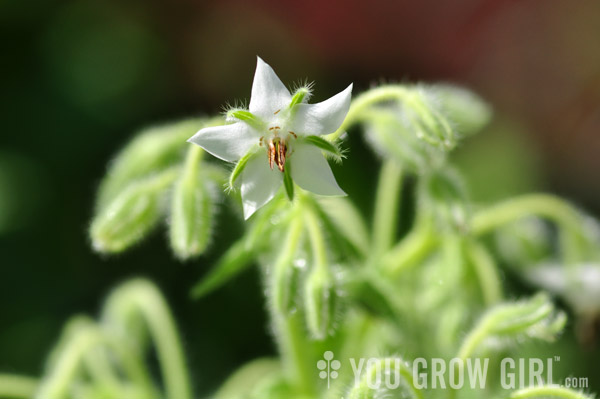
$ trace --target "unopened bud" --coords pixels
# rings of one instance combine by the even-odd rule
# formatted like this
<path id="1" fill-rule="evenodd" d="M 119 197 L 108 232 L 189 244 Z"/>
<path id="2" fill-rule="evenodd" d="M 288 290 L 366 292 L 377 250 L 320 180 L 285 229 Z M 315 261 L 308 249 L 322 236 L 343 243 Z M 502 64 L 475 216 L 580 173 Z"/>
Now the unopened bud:
<path id="1" fill-rule="evenodd" d="M 156 225 L 162 214 L 163 196 L 168 186 L 175 179 L 177 170 L 171 169 L 162 173 L 143 180 L 132 183 L 96 215 L 92 222 L 90 229 L 90 234 L 93 246 L 98 252 L 113 253 L 121 252 L 141 239 Z"/>

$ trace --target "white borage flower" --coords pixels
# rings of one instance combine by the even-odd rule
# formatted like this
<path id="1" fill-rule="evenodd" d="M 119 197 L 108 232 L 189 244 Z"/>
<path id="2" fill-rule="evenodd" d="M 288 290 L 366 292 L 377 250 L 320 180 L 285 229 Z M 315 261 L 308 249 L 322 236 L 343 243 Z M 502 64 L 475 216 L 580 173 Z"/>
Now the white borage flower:
<path id="1" fill-rule="evenodd" d="M 325 101 L 314 104 L 306 104 L 311 87 L 301 87 L 292 95 L 277 76 L 271 67 L 258 57 L 248 110 L 238 108 L 227 111 L 227 120 L 230 124 L 202 129 L 188 141 L 200 146 L 213 155 L 228 162 L 237 162 L 230 179 L 230 187 L 240 177 L 244 216 L 246 219 L 272 199 L 283 183 L 289 198 L 293 197 L 294 182 L 300 187 L 316 194 L 328 196 L 341 196 L 346 195 L 338 185 L 323 152 L 339 159 L 341 155 L 337 147 L 320 136 L 335 132 L 343 122 L 350 106 L 352 84 L 343 91 Z"/>

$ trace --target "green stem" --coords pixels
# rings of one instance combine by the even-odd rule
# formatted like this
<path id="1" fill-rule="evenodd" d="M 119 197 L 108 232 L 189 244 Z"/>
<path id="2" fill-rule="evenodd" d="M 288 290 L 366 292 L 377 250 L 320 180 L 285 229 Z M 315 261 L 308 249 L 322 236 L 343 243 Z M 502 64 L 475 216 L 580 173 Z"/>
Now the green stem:
<path id="1" fill-rule="evenodd" d="M 38 391 L 36 397 L 42 399 L 55 399 L 67 397 L 70 388 L 73 381 L 78 375 L 78 371 L 85 357 L 92 349 L 97 348 L 106 342 L 105 338 L 102 333 L 91 320 L 83 319 L 75 319 L 67 328 L 63 344 L 58 345 L 58 350 L 53 357 L 51 365 L 48 369 L 48 373 L 42 382 Z"/>
<path id="2" fill-rule="evenodd" d="M 474 241 L 470 241 L 468 245 L 471 261 L 477 275 L 485 303 L 488 306 L 498 303 L 502 298 L 502 291 L 500 277 L 498 273 L 497 267 L 493 259 L 485 248 L 480 244 Z"/>
<path id="3" fill-rule="evenodd" d="M 388 274 L 395 277 L 408 268 L 416 264 L 427 256 L 435 246 L 437 242 L 435 235 L 431 231 L 430 221 L 423 221 L 413 228 L 407 237 L 394 246 L 383 258 L 382 263 Z"/>
<path id="4" fill-rule="evenodd" d="M 281 346 L 280 350 L 289 379 L 300 392 L 309 396 L 313 395 L 316 391 L 314 375 L 315 364 L 311 360 L 310 349 L 312 346 L 307 338 L 306 331 L 304 327 L 304 321 L 301 311 L 296 313 L 284 316 L 278 315 L 274 315 L 279 326 L 279 330 L 281 335 L 279 341 Z"/>
<path id="5" fill-rule="evenodd" d="M 372 247 L 376 256 L 382 254 L 390 248 L 395 240 L 396 228 L 398 221 L 399 196 L 400 196 L 403 179 L 402 169 L 393 161 L 386 161 L 381 168 L 377 189 L 374 213 L 373 238 Z"/>
<path id="6" fill-rule="evenodd" d="M 457 357 L 464 361 L 473 354 L 476 349 L 479 345 L 489 334 L 489 330 L 491 325 L 493 325 L 493 320 L 489 318 L 482 323 L 481 323 L 473 330 L 468 334 L 460 348 Z"/>
<path id="7" fill-rule="evenodd" d="M 24 376 L 9 374 L 0 374 L 0 398 L 24 399 L 28 399 L 33 397 L 36 391 L 38 384 L 38 380 L 34 378 Z"/>
<path id="8" fill-rule="evenodd" d="M 116 372 L 113 368 L 106 352 L 106 348 L 102 347 L 95 347 L 88 351 L 85 355 L 83 360 L 93 382 L 104 388 L 108 391 L 112 392 L 112 395 L 118 395 L 123 393 L 123 386 Z"/>
<path id="9" fill-rule="evenodd" d="M 314 256 L 315 266 L 315 270 L 328 273 L 328 266 L 327 251 L 321 229 L 315 209 L 313 208 L 314 204 L 310 203 L 307 203 L 304 214 L 307 230 L 312 251 Z"/>
<path id="10" fill-rule="evenodd" d="M 472 219 L 471 224 L 473 233 L 477 235 L 483 235 L 506 224 L 510 223 L 527 216 L 536 215 L 548 218 L 568 229 L 575 231 L 579 231 L 581 227 L 581 218 L 576 210 L 562 200 L 551 195 L 543 194 L 531 194 L 515 198 L 490 207 L 475 214 Z"/>
<path id="11" fill-rule="evenodd" d="M 167 398 L 192 399 L 191 386 L 180 338 L 172 315 L 162 297 L 153 285 L 143 280 L 134 280 L 127 283 L 112 294 L 107 303 L 106 310 L 106 317 L 109 322 L 113 321 L 117 325 L 126 326 L 128 321 L 138 312 L 145 319 L 149 331 L 155 343 Z"/>
<path id="12" fill-rule="evenodd" d="M 185 170 L 187 174 L 193 173 L 197 174 L 198 169 L 197 166 L 204 156 L 205 152 L 202 148 L 196 145 L 191 145 L 188 149 L 186 156 L 185 165 Z"/>
<path id="13" fill-rule="evenodd" d="M 553 221 L 563 228 L 563 249 L 566 263 L 573 263 L 581 258 L 581 247 L 577 247 L 584 238 L 582 230 L 583 220 L 577 210 L 559 198 L 545 194 L 529 194 L 503 202 L 476 213 L 471 220 L 471 227 L 474 235 L 483 235 L 514 221 L 533 215 L 543 217 Z M 565 241 L 564 232 L 569 237 L 576 240 L 569 242 Z"/>
<path id="14" fill-rule="evenodd" d="M 344 121 L 337 131 L 327 136 L 328 140 L 333 141 L 339 138 L 348 128 L 359 120 L 362 112 L 371 106 L 378 103 L 392 100 L 401 101 L 409 100 L 411 93 L 406 87 L 399 85 L 389 85 L 376 88 L 363 93 L 355 98 L 352 102 L 348 113 Z"/>

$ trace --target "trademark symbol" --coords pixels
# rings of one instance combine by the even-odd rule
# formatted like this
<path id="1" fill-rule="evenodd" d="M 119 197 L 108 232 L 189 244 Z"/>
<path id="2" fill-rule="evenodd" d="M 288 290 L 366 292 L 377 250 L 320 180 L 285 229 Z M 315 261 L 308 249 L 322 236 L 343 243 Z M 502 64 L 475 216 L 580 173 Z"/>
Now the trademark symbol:
<path id="1" fill-rule="evenodd" d="M 554 361 L 559 362 L 560 360 L 560 356 L 554 356 Z"/>

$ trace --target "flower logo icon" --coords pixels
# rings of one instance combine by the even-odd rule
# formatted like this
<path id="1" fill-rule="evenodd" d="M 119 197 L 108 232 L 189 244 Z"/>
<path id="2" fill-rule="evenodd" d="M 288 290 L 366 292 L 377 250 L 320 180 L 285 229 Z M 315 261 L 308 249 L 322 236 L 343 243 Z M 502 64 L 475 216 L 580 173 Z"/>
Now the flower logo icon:
<path id="1" fill-rule="evenodd" d="M 327 386 L 329 390 L 330 384 L 330 380 L 338 378 L 338 370 L 340 369 L 341 365 L 340 361 L 336 360 L 333 360 L 334 356 L 333 351 L 327 351 L 323 353 L 324 360 L 317 361 L 317 367 L 320 371 L 318 376 L 322 379 L 327 379 Z"/>

